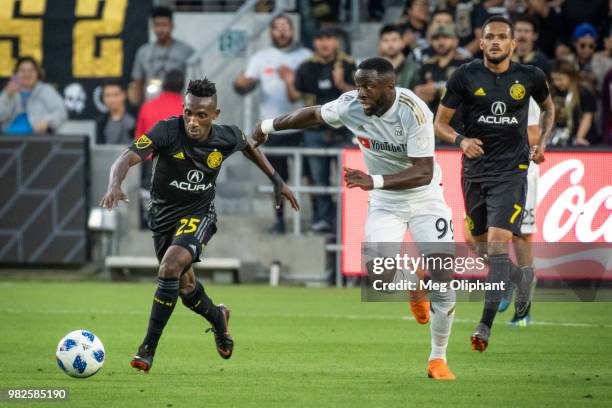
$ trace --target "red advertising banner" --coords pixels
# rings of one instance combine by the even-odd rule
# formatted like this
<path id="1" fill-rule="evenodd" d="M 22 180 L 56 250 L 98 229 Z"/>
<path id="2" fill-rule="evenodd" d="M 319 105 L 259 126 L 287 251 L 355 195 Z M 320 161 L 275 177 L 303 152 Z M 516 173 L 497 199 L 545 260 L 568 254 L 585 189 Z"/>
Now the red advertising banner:
<path id="1" fill-rule="evenodd" d="M 538 231 L 532 241 L 546 243 L 564 242 L 585 243 L 612 243 L 612 152 L 547 152 L 545 161 L 540 167 L 536 221 Z M 342 222 L 343 240 L 342 273 L 349 275 L 361 274 L 361 248 L 367 211 L 367 192 L 356 188 L 350 190 L 343 186 Z M 436 151 L 437 160 L 442 168 L 444 195 L 453 213 L 455 242 L 465 242 L 463 230 L 463 222 L 465 215 L 461 186 L 461 155 L 459 151 L 449 150 Z M 344 166 L 367 171 L 360 151 L 356 149 L 346 149 L 343 156 Z M 542 266 L 556 263 L 553 259 L 540 259 L 547 256 L 536 252 L 536 268 L 539 260 Z M 609 253 L 602 261 L 601 267 L 605 273 L 610 267 L 608 263 Z M 412 241 L 408 232 L 405 241 Z M 546 278 L 546 274 L 537 273 L 539 277 Z M 606 274 L 596 273 L 599 278 Z"/>

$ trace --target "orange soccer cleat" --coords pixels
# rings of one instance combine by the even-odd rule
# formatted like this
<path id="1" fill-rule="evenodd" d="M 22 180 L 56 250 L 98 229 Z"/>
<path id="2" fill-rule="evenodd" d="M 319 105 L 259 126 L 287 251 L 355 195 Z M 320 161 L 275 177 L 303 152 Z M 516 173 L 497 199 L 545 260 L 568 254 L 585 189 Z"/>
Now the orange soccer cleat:
<path id="1" fill-rule="evenodd" d="M 424 290 L 417 290 L 415 291 L 408 291 L 408 293 L 410 308 L 415 319 L 419 324 L 425 324 L 429 322 L 430 318 L 430 303 Z"/>
<path id="2" fill-rule="evenodd" d="M 427 371 L 428 377 L 433 379 L 440 380 L 455 380 L 456 376 L 451 372 L 446 362 L 442 359 L 435 359 L 429 361 Z"/>

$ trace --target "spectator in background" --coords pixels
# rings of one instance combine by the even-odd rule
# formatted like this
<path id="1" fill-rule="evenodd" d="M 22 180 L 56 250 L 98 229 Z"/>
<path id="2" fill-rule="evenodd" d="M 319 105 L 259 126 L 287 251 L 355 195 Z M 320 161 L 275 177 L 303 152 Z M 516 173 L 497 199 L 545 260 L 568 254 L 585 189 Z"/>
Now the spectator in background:
<path id="1" fill-rule="evenodd" d="M 514 25 L 514 37 L 516 41 L 516 48 L 512 57 L 512 61 L 536 66 L 542 70 L 549 77 L 551 68 L 549 59 L 540 51 L 535 49 L 535 46 L 539 30 L 534 20 L 527 15 L 520 15 L 514 18 L 513 27 Z"/>
<path id="2" fill-rule="evenodd" d="M 157 97 L 146 102 L 142 106 L 139 112 L 134 136 L 137 138 L 150 129 L 159 121 L 169 117 L 181 115 L 183 110 L 183 97 L 182 93 L 185 81 L 184 73 L 180 70 L 175 69 L 167 72 L 163 78 L 162 91 Z"/>
<path id="3" fill-rule="evenodd" d="M 433 40 L 433 33 L 437 30 L 439 26 L 454 26 L 454 18 L 452 13 L 447 9 L 437 9 L 432 15 L 431 21 L 429 25 L 427 36 L 427 47 L 423 49 L 419 49 L 415 50 L 415 58 L 420 63 L 436 55 L 436 52 L 431 45 Z M 467 59 L 471 58 L 472 54 L 463 48 L 456 47 L 457 53 Z"/>
<path id="4" fill-rule="evenodd" d="M 2 132 L 9 135 L 21 135 L 54 133 L 66 120 L 68 115 L 62 98 L 53 86 L 43 82 L 43 72 L 36 60 L 29 56 L 25 56 L 18 59 L 14 68 L 14 74 L 0 95 L 0 122 L 2 126 Z"/>
<path id="5" fill-rule="evenodd" d="M 391 25 L 387 25 L 382 28 L 379 35 L 379 56 L 385 58 L 391 62 L 395 70 L 396 76 L 396 85 L 404 88 L 411 89 L 417 84 L 420 65 L 416 61 L 412 52 L 410 52 L 406 55 L 403 51 L 405 47 L 401 32 L 397 26 Z"/>
<path id="6" fill-rule="evenodd" d="M 143 45 L 138 49 L 135 57 L 132 72 L 132 76 L 134 91 L 132 96 L 136 99 L 131 102 L 137 107 L 146 99 L 150 99 L 158 94 L 165 74 L 172 70 L 178 70 L 185 74 L 187 69 L 186 62 L 194 52 L 193 48 L 186 43 L 172 37 L 173 23 L 172 10 L 166 7 L 154 7 L 152 14 L 152 26 L 156 38 L 156 42 Z"/>
<path id="7" fill-rule="evenodd" d="M 598 86 L 597 90 L 601 92 L 602 88 L 602 84 L 604 83 L 604 78 L 609 71 L 612 70 L 612 29 L 608 32 L 608 36 L 604 40 L 604 50 L 595 54 L 592 59 L 591 66 L 594 74 L 597 81 Z"/>
<path id="8" fill-rule="evenodd" d="M 594 28 L 595 32 L 605 32 L 610 12 L 609 5 L 609 0 L 563 0 L 561 8 L 562 41 L 566 44 L 570 44 L 575 38 L 574 32 L 577 26 L 583 23 L 588 23 Z"/>
<path id="9" fill-rule="evenodd" d="M 398 27 L 401 31 L 404 42 L 407 48 L 406 51 L 413 50 L 418 47 L 424 47 L 426 44 L 426 36 L 429 19 L 429 5 L 428 0 L 407 0 L 405 4 L 404 14 L 398 23 Z"/>
<path id="10" fill-rule="evenodd" d="M 481 54 L 480 47 L 480 40 L 482 32 L 482 25 L 488 17 L 488 13 L 479 0 L 441 0 L 436 6 L 437 9 L 448 9 L 454 16 L 455 26 L 459 42 L 459 46 L 465 48 L 473 56 L 477 56 Z"/>
<path id="11" fill-rule="evenodd" d="M 353 58 L 341 51 L 335 31 L 331 29 L 321 29 L 315 37 L 314 42 L 314 56 L 300 65 L 294 75 L 290 70 L 286 70 L 282 75 L 287 85 L 288 98 L 293 101 L 303 98 L 306 106 L 321 105 L 336 99 L 342 94 L 356 88 L 353 77 L 356 70 L 356 66 Z M 304 131 L 304 146 L 312 148 L 329 148 L 338 147 L 350 143 L 350 136 L 345 129 L 336 129 L 326 125 L 316 128 L 311 128 Z M 314 214 L 311 226 L 312 232 L 330 232 L 333 226 L 335 215 L 332 199 L 329 194 L 314 195 Z M 328 156 L 308 156 L 307 161 L 314 184 L 318 186 L 329 186 L 332 158 Z"/>
<path id="12" fill-rule="evenodd" d="M 96 120 L 96 144 L 129 144 L 133 141 L 135 126 L 135 118 L 126 110 L 126 92 L 122 84 L 119 80 L 111 80 L 104 83 L 102 87 L 102 99 L 107 111 Z"/>
<path id="13" fill-rule="evenodd" d="M 311 51 L 294 42 L 294 24 L 288 15 L 280 14 L 271 21 L 269 27 L 272 46 L 258 51 L 250 58 L 245 72 L 240 74 L 234 81 L 234 88 L 239 94 L 244 95 L 253 91 L 259 83 L 261 87 L 259 106 L 259 116 L 263 118 L 274 117 L 295 109 L 296 105 L 289 100 L 287 94 L 287 86 L 282 77 L 289 75 L 303 62 L 312 56 Z M 271 138 L 267 146 L 298 146 L 301 142 L 301 131 L 282 131 L 283 137 Z M 288 180 L 288 167 L 287 156 L 270 156 L 269 161 L 284 180 Z M 272 233 L 284 233 L 285 229 L 284 216 L 284 207 L 281 203 L 280 208 L 276 209 L 276 221 L 271 230 Z"/>
<path id="14" fill-rule="evenodd" d="M 457 53 L 458 40 L 456 36 L 454 25 L 440 25 L 432 35 L 432 45 L 436 53 L 434 56 L 424 62 L 420 70 L 419 77 L 419 84 L 414 89 L 415 94 L 426 102 L 432 112 L 436 112 L 440 99 L 443 94 L 446 87 L 446 83 L 454 71 L 465 62 L 465 59 Z"/>
<path id="15" fill-rule="evenodd" d="M 539 29 L 538 36 L 535 47 L 545 53 L 548 58 L 555 58 L 555 49 L 560 40 L 561 30 L 561 18 L 560 9 L 556 7 L 553 3 L 546 0 L 527 0 L 524 13 L 531 18 Z"/>
<path id="16" fill-rule="evenodd" d="M 602 143 L 612 146 L 612 69 L 605 76 L 602 82 L 603 83 L 602 90 L 603 90 L 602 95 L 603 95 L 602 102 L 602 121 Z"/>
<path id="17" fill-rule="evenodd" d="M 597 87 L 595 76 L 591 65 L 597 44 L 596 43 L 598 36 L 596 29 L 591 25 L 587 23 L 584 23 L 577 26 L 574 31 L 573 37 L 574 41 L 573 45 L 575 50 L 576 59 L 581 72 L 581 76 L 584 82 L 588 83 L 594 91 Z"/>
<path id="18" fill-rule="evenodd" d="M 551 71 L 551 95 L 556 107 L 555 124 L 550 141 L 550 145 L 561 146 L 566 146 L 570 145 L 585 146 L 599 142 L 593 123 L 596 106 L 594 94 L 586 87 L 581 84 L 579 73 L 572 62 L 563 60 L 558 60 L 553 63 Z"/>

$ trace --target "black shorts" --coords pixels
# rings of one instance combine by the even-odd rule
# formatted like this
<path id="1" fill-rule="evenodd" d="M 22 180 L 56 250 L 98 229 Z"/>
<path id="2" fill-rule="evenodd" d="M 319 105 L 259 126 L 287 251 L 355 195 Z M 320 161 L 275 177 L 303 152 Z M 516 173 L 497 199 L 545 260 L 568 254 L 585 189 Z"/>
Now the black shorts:
<path id="1" fill-rule="evenodd" d="M 519 174 L 514 177 L 504 180 L 492 182 L 478 182 L 462 179 L 462 184 L 467 224 L 473 236 L 483 235 L 491 226 L 511 231 L 514 235 L 521 236 L 520 232 L 526 198 L 527 184 L 526 171 L 525 174 Z"/>
<path id="2" fill-rule="evenodd" d="M 212 237 L 217 232 L 216 221 L 216 215 L 214 211 L 211 211 L 203 213 L 186 215 L 180 219 L 173 230 L 165 233 L 154 233 L 153 238 L 156 255 L 160 263 L 169 247 L 172 245 L 178 245 L 188 250 L 191 254 L 193 259 L 191 263 L 200 261 L 200 256 L 202 251 L 202 247 L 206 245 Z"/>

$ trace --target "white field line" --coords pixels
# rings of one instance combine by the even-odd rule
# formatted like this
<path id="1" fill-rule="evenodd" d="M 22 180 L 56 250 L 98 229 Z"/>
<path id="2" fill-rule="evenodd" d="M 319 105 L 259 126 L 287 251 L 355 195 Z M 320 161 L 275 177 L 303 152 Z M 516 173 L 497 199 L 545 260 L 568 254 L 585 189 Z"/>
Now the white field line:
<path id="1" fill-rule="evenodd" d="M 247 318 L 258 318 L 258 319 L 279 317 L 284 318 L 310 319 L 314 318 L 327 319 L 354 320 L 397 320 L 414 321 L 413 316 L 383 315 L 378 315 L 336 314 L 313 314 L 293 313 L 271 314 L 248 313 L 240 313 L 236 316 Z M 137 315 L 144 316 L 150 314 L 146 311 L 135 311 L 131 310 L 119 311 L 95 310 L 24 310 L 8 308 L 0 308 L 0 314 L 6 313 L 11 314 L 31 314 L 64 315 L 82 314 L 97 315 Z M 586 328 L 612 328 L 612 324 L 581 323 L 573 322 L 556 322 L 531 320 L 530 325 L 539 326 Z M 454 323 L 477 324 L 479 320 L 459 318 L 455 317 Z"/>

